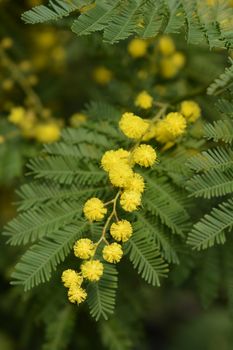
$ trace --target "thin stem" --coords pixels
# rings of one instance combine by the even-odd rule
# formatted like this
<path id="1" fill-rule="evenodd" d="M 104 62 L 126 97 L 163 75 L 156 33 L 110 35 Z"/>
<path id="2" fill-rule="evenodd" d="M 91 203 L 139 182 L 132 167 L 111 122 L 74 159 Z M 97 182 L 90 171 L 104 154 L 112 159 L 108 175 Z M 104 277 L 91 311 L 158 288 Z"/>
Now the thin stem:
<path id="1" fill-rule="evenodd" d="M 43 105 L 39 97 L 31 87 L 24 75 L 23 75 L 14 62 L 0 46 L 0 57 L 2 58 L 3 62 L 9 70 L 11 73 L 13 78 L 19 85 L 24 92 L 28 97 L 30 101 L 34 104 L 34 107 L 38 113 L 38 114 L 43 115 L 44 110 Z"/>

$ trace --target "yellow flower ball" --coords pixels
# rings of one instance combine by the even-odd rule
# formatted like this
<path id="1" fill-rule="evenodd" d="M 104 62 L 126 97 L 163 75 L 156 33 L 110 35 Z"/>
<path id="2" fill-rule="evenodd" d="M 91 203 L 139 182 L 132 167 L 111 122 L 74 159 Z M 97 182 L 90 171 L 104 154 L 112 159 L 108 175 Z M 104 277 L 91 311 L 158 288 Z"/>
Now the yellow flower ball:
<path id="1" fill-rule="evenodd" d="M 160 65 L 160 72 L 163 78 L 164 77 L 166 79 L 170 79 L 175 77 L 183 66 L 184 66 L 185 62 L 185 56 L 180 52 L 176 52 L 171 56 L 165 57 L 161 60 Z"/>
<path id="2" fill-rule="evenodd" d="M 134 173 L 134 175 L 129 181 L 125 187 L 126 190 L 135 191 L 141 193 L 143 193 L 145 188 L 145 185 L 143 177 L 140 174 Z"/>
<path id="3" fill-rule="evenodd" d="M 103 272 L 104 268 L 102 263 L 98 260 L 89 260 L 91 261 L 87 261 L 81 265 L 81 270 L 83 277 L 89 280 L 94 282 L 99 280 L 103 274 Z"/>
<path id="4" fill-rule="evenodd" d="M 97 67 L 93 72 L 93 78 L 96 82 L 97 83 L 101 85 L 107 85 L 112 79 L 112 72 L 108 69 L 105 67 Z"/>
<path id="5" fill-rule="evenodd" d="M 101 165 L 106 172 L 110 171 L 113 167 L 118 165 L 120 163 L 128 164 L 129 163 L 128 161 L 130 154 L 129 152 L 121 148 L 122 149 L 114 150 L 110 150 L 105 152 L 101 160 Z"/>
<path id="6" fill-rule="evenodd" d="M 22 107 L 15 107 L 11 109 L 10 114 L 8 117 L 8 120 L 12 123 L 17 125 L 21 125 L 24 121 L 26 112 L 24 108 Z"/>
<path id="7" fill-rule="evenodd" d="M 187 126 L 186 120 L 185 119 L 181 113 L 177 112 L 170 112 L 165 118 L 166 125 L 167 129 L 173 137 L 177 137 L 182 135 L 184 133 Z"/>
<path id="8" fill-rule="evenodd" d="M 147 49 L 148 45 L 147 41 L 143 40 L 144 39 L 140 39 L 134 38 L 136 39 L 132 39 L 128 45 L 128 51 L 130 55 L 134 58 L 139 58 L 144 57 L 147 53 Z"/>
<path id="9" fill-rule="evenodd" d="M 63 271 L 62 276 L 61 278 L 63 283 L 65 287 L 69 288 L 74 285 L 76 286 L 80 286 L 81 285 L 83 281 L 83 277 L 74 270 L 70 269 L 66 269 L 68 270 Z"/>
<path id="10" fill-rule="evenodd" d="M 103 219 L 105 214 L 107 213 L 107 209 L 104 207 L 104 203 L 99 199 L 95 197 L 89 199 L 84 205 L 83 211 L 86 218 L 87 219 L 91 221 L 99 221 Z"/>
<path id="11" fill-rule="evenodd" d="M 141 204 L 141 193 L 139 192 L 127 190 L 123 192 L 120 198 L 120 203 L 122 207 L 125 211 L 131 212 L 137 210 L 139 205 Z"/>
<path id="12" fill-rule="evenodd" d="M 182 102 L 180 108 L 180 113 L 185 117 L 188 122 L 192 123 L 196 121 L 201 115 L 201 110 L 199 104 L 194 101 L 188 100 Z"/>
<path id="13" fill-rule="evenodd" d="M 103 256 L 104 260 L 105 260 L 110 263 L 118 263 L 121 259 L 123 255 L 123 251 L 121 245 L 117 243 L 111 243 L 113 244 L 106 245 L 103 249 Z"/>
<path id="14" fill-rule="evenodd" d="M 165 143 L 170 141 L 173 138 L 169 131 L 167 127 L 167 124 L 165 120 L 163 119 L 156 123 L 154 129 L 154 135 L 156 140 L 161 143 Z"/>
<path id="15" fill-rule="evenodd" d="M 119 126 L 122 132 L 129 138 L 135 139 L 139 139 L 145 134 L 148 129 L 149 125 L 149 123 L 138 116 L 134 115 L 133 113 L 129 113 L 127 112 L 122 115 L 121 120 L 120 118 Z"/>
<path id="16" fill-rule="evenodd" d="M 133 178 L 134 174 L 130 166 L 126 164 L 119 164 L 118 166 L 114 166 L 109 172 L 109 179 L 113 186 L 119 187 L 123 187 L 127 186 L 127 183 Z"/>
<path id="17" fill-rule="evenodd" d="M 162 55 L 167 56 L 168 56 L 174 53 L 175 51 L 175 45 L 171 37 L 167 36 L 163 36 L 159 39 L 158 44 L 158 48 Z"/>
<path id="18" fill-rule="evenodd" d="M 152 107 L 153 103 L 153 97 L 146 91 L 141 91 L 143 92 L 139 93 L 135 100 L 135 106 L 139 107 L 143 109 L 148 109 Z"/>
<path id="19" fill-rule="evenodd" d="M 95 245 L 91 240 L 87 238 L 82 238 L 84 239 L 80 239 L 75 243 L 74 248 L 74 255 L 79 258 L 84 259 L 88 259 L 92 257 L 94 255 L 95 251 Z"/>
<path id="20" fill-rule="evenodd" d="M 112 224 L 110 228 L 110 233 L 113 238 L 117 241 L 127 242 L 129 239 L 132 235 L 133 231 L 132 226 L 129 221 L 125 220 L 121 220 L 117 222 Z"/>
<path id="21" fill-rule="evenodd" d="M 133 152 L 133 158 L 135 163 L 140 165 L 141 166 L 148 167 L 152 166 L 155 162 L 157 157 L 157 155 L 155 151 L 150 145 L 142 144 L 136 148 Z"/>
<path id="22" fill-rule="evenodd" d="M 59 140 L 60 136 L 60 128 L 58 124 L 54 122 L 49 122 L 45 124 L 38 124 L 36 128 L 35 129 L 35 137 L 39 142 L 44 143 L 51 143 L 56 141 Z"/>
<path id="23" fill-rule="evenodd" d="M 79 126 L 87 121 L 87 116 L 84 114 L 80 113 L 77 113 L 73 114 L 70 118 L 70 125 L 73 127 L 79 127 Z"/>
<path id="24" fill-rule="evenodd" d="M 86 292 L 83 288 L 75 286 L 72 286 L 68 291 L 68 298 L 71 303 L 75 303 L 79 304 L 86 300 L 87 294 Z"/>

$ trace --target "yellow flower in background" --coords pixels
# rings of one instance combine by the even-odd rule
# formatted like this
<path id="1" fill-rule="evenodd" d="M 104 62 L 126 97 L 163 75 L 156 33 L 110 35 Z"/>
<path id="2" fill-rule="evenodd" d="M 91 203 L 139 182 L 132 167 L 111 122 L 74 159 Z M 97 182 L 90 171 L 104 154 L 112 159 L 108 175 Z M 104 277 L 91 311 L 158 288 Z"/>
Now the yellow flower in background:
<path id="1" fill-rule="evenodd" d="M 164 78 L 169 79 L 175 77 L 183 66 L 184 66 L 186 59 L 185 61 L 185 57 L 182 52 L 177 52 L 172 55 L 167 57 L 162 58 L 160 62 L 160 73 Z"/>
<path id="2" fill-rule="evenodd" d="M 87 238 L 82 238 L 84 239 L 80 239 L 75 243 L 74 248 L 74 255 L 79 258 L 84 259 L 88 259 L 92 257 L 94 255 L 95 251 L 95 245 L 91 240 Z"/>
<path id="3" fill-rule="evenodd" d="M 24 121 L 26 113 L 26 110 L 22 107 L 15 107 L 13 108 L 12 108 L 8 117 L 8 120 L 12 123 L 17 125 L 21 125 Z"/>
<path id="4" fill-rule="evenodd" d="M 111 71 L 105 67 L 104 66 L 100 66 L 100 67 L 95 68 L 93 72 L 93 78 L 96 82 L 97 83 L 101 85 L 107 85 L 112 79 L 113 75 Z"/>
<path id="5" fill-rule="evenodd" d="M 90 281 L 95 282 L 99 280 L 103 274 L 104 268 L 102 263 L 98 260 L 92 260 L 84 262 L 81 266 L 81 270 L 83 277 L 89 280 Z"/>
<path id="6" fill-rule="evenodd" d="M 199 105 L 194 101 L 188 100 L 182 102 L 180 108 L 180 113 L 185 117 L 187 121 L 192 123 L 199 119 L 201 115 L 201 109 Z"/>
<path id="7" fill-rule="evenodd" d="M 121 259 L 123 255 L 123 251 L 121 245 L 117 243 L 111 243 L 113 244 L 106 245 L 103 249 L 103 256 L 104 260 L 105 260 L 110 263 L 118 263 Z"/>
<path id="8" fill-rule="evenodd" d="M 140 39 L 135 38 L 130 41 L 128 45 L 128 51 L 130 55 L 134 58 L 139 58 L 144 57 L 147 53 L 148 42 L 146 40 Z"/>
<path id="9" fill-rule="evenodd" d="M 129 221 L 125 220 L 121 220 L 117 222 L 112 224 L 110 228 L 110 233 L 113 238 L 117 241 L 121 241 L 124 242 L 128 241 L 131 236 L 132 236 L 133 230 L 132 226 Z"/>
<path id="10" fill-rule="evenodd" d="M 69 288 L 74 285 L 76 286 L 80 286 L 81 285 L 83 281 L 83 277 L 74 270 L 70 269 L 66 269 L 68 270 L 63 271 L 62 276 L 61 278 L 63 283 L 65 287 Z"/>
<path id="11" fill-rule="evenodd" d="M 133 113 L 127 112 L 122 115 L 122 116 L 119 122 L 119 126 L 122 132 L 129 138 L 136 139 L 140 139 L 146 132 L 149 126 L 149 123 Z"/>
<path id="12" fill-rule="evenodd" d="M 131 212 L 137 210 L 139 206 L 141 203 L 141 193 L 139 192 L 127 190 L 121 194 L 120 201 L 120 203 L 122 207 L 125 211 Z"/>
<path id="13" fill-rule="evenodd" d="M 86 218 L 87 219 L 91 221 L 99 221 L 103 219 L 105 214 L 107 213 L 107 209 L 104 207 L 104 203 L 99 199 L 95 197 L 94 197 L 90 199 L 86 201 L 86 202 L 84 205 L 83 211 Z"/>
<path id="14" fill-rule="evenodd" d="M 75 303 L 79 304 L 83 302 L 87 298 L 87 294 L 85 290 L 86 289 L 84 289 L 80 287 L 75 286 L 71 286 L 68 291 L 68 298 L 71 303 Z"/>
<path id="15" fill-rule="evenodd" d="M 50 28 L 49 29 L 40 31 L 37 31 L 35 36 L 34 37 L 34 41 L 37 46 L 42 50 L 46 50 L 50 49 L 56 45 L 57 44 L 57 40 L 58 38 L 56 32 Z"/>
<path id="16" fill-rule="evenodd" d="M 57 123 L 53 122 L 49 122 L 47 123 L 42 123 L 37 125 L 35 129 L 35 137 L 39 142 L 44 143 L 51 143 L 59 140 L 60 136 L 60 128 Z"/>
<path id="17" fill-rule="evenodd" d="M 142 91 L 142 92 L 138 94 L 135 100 L 135 106 L 139 107 L 143 109 L 148 109 L 152 107 L 153 103 L 153 97 L 146 91 Z"/>
<path id="18" fill-rule="evenodd" d="M 85 114 L 80 113 L 77 113 L 73 114 L 70 118 L 70 125 L 73 127 L 78 127 L 82 124 L 86 122 L 88 118 Z"/>
<path id="19" fill-rule="evenodd" d="M 155 151 L 150 145 L 142 144 L 136 148 L 133 152 L 133 158 L 136 164 L 138 164 L 141 166 L 148 167 L 152 166 L 155 163 L 157 156 Z"/>
<path id="20" fill-rule="evenodd" d="M 0 144 L 3 144 L 5 141 L 5 137 L 2 135 L 0 135 Z"/>
<path id="21" fill-rule="evenodd" d="M 175 52 L 175 46 L 174 42 L 171 37 L 167 36 L 161 36 L 158 42 L 158 46 L 157 46 L 161 54 L 165 56 L 169 56 Z"/>

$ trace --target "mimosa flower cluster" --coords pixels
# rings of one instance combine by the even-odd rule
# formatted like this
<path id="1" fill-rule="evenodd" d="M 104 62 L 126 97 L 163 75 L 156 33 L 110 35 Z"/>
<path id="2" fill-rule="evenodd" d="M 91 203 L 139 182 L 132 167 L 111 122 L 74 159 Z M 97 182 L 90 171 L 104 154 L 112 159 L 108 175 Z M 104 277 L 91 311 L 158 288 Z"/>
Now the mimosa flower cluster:
<path id="1" fill-rule="evenodd" d="M 63 272 L 62 279 L 64 286 L 68 288 L 68 298 L 70 302 L 79 304 L 85 300 L 87 296 L 86 290 L 82 287 L 82 283 L 86 281 L 93 282 L 98 282 L 104 272 L 104 265 L 102 261 L 115 264 L 119 262 L 123 256 L 123 251 L 121 243 L 127 242 L 133 234 L 133 227 L 129 221 L 118 217 L 117 208 L 120 205 L 123 210 L 127 212 L 132 212 L 138 209 L 142 202 L 142 194 L 145 189 L 145 185 L 143 177 L 138 173 L 134 171 L 134 167 L 138 165 L 142 167 L 151 167 L 156 163 L 157 155 L 153 147 L 142 142 L 144 137 L 151 127 L 151 123 L 130 112 L 126 112 L 122 116 L 119 123 L 119 126 L 123 134 L 134 141 L 134 145 L 129 151 L 122 148 L 115 150 L 109 150 L 104 153 L 101 160 L 101 166 L 108 175 L 110 181 L 113 187 L 117 188 L 116 196 L 105 204 L 101 199 L 94 197 L 87 200 L 83 208 L 83 212 L 86 219 L 91 222 L 98 221 L 102 221 L 108 213 L 108 207 L 112 205 L 112 210 L 107 219 L 104 225 L 101 237 L 96 243 L 87 238 L 79 239 L 74 246 L 74 255 L 78 258 L 83 260 L 79 273 L 74 270 L 67 270 Z"/>
<path id="2" fill-rule="evenodd" d="M 161 105 L 161 108 L 152 120 L 144 119 L 137 115 L 131 112 L 124 112 L 119 122 L 119 127 L 123 134 L 134 142 L 133 147 L 129 150 L 121 148 L 114 150 L 109 150 L 104 153 L 101 160 L 101 166 L 106 173 L 112 186 L 117 189 L 115 197 L 106 203 L 99 198 L 93 197 L 85 202 L 83 209 L 84 216 L 89 222 L 102 221 L 107 216 L 102 232 L 101 236 L 97 242 L 94 242 L 88 238 L 79 239 L 74 246 L 74 255 L 78 258 L 83 260 L 79 273 L 73 270 L 65 270 L 62 276 L 62 280 L 64 284 L 68 289 L 68 297 L 70 302 L 79 304 L 86 299 L 87 293 L 82 286 L 83 282 L 88 281 L 93 283 L 98 282 L 104 272 L 104 261 L 114 264 L 119 262 L 123 256 L 122 243 L 127 242 L 131 237 L 133 233 L 133 228 L 131 223 L 127 220 L 119 218 L 117 211 L 119 206 L 126 212 L 130 213 L 139 209 L 142 202 L 142 195 L 145 189 L 144 177 L 135 171 L 135 166 L 149 168 L 156 164 L 157 156 L 155 149 L 151 145 L 144 143 L 152 139 L 164 145 L 165 148 L 169 148 L 185 133 L 188 123 L 193 123 L 200 117 L 201 113 L 200 107 L 196 102 L 187 100 L 182 102 L 179 107 L 178 111 L 166 113 L 168 105 Z M 143 109 L 148 109 L 152 107 L 154 103 L 153 98 L 147 91 L 142 91 L 137 97 L 135 101 L 136 106 Z M 108 210 L 110 205 L 111 211 Z"/>

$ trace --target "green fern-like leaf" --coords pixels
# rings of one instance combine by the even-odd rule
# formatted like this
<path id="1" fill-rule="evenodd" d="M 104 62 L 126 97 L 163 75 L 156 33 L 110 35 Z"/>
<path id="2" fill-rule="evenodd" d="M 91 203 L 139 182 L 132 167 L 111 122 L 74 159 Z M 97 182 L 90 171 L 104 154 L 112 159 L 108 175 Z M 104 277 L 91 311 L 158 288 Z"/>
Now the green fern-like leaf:
<path id="1" fill-rule="evenodd" d="M 158 224 L 156 220 L 152 215 L 148 215 L 145 210 L 136 213 L 137 220 L 134 226 L 134 230 L 140 232 L 144 232 L 145 235 L 147 235 L 149 240 L 153 239 L 154 243 L 158 246 L 162 256 L 170 263 L 175 263 L 175 264 L 179 263 L 179 259 L 176 251 L 168 234 L 163 226 Z"/>
<path id="2" fill-rule="evenodd" d="M 154 244 L 152 240 L 150 241 L 141 235 L 141 233 L 135 232 L 132 238 L 127 242 L 126 247 L 127 254 L 129 254 L 129 258 L 132 263 L 134 267 L 146 282 L 155 286 L 160 286 L 160 277 L 165 277 L 168 271 L 168 265 L 164 261 L 161 256 L 158 250 L 158 247 Z"/>
<path id="3" fill-rule="evenodd" d="M 182 204 L 181 199 L 182 195 L 176 192 L 172 186 L 166 180 L 166 178 L 160 177 L 158 180 L 156 174 L 151 174 L 150 176 L 145 174 L 146 184 L 146 194 L 143 202 L 147 210 L 148 210 L 154 215 L 158 216 L 163 224 L 167 226 L 175 233 L 182 235 L 187 228 L 187 222 L 189 217 L 186 210 Z"/>
<path id="4" fill-rule="evenodd" d="M 233 170 L 231 169 L 224 172 L 220 170 L 211 169 L 207 172 L 201 175 L 195 175 L 191 180 L 187 182 L 187 189 L 191 192 L 191 196 L 209 198 L 222 196 L 233 192 Z"/>
<path id="5" fill-rule="evenodd" d="M 83 35 L 87 35 L 93 32 L 100 31 L 104 29 L 107 24 L 111 19 L 112 14 L 116 7 L 119 3 L 119 1 L 103 1 L 101 5 L 97 3 L 95 7 L 89 11 L 83 14 L 76 20 L 74 22 L 72 26 L 72 31 L 78 35 L 80 36 Z"/>
<path id="6" fill-rule="evenodd" d="M 118 274 L 115 266 L 107 263 L 103 263 L 104 265 L 104 273 L 99 282 L 97 283 L 90 283 L 88 287 L 88 301 L 90 312 L 92 316 L 95 320 L 99 320 L 101 318 L 107 320 L 110 315 L 114 312 L 117 284 L 118 278 L 117 276 Z"/>
<path id="7" fill-rule="evenodd" d="M 226 68 L 224 73 L 219 76 L 209 87 L 206 92 L 210 95 L 218 95 L 222 93 L 231 87 L 232 87 L 233 81 L 233 59 L 231 58 L 229 58 L 230 65 L 231 66 Z"/>
<path id="8" fill-rule="evenodd" d="M 194 226 L 188 237 L 188 242 L 193 248 L 198 250 L 207 248 L 211 247 L 215 244 L 224 244 L 226 239 L 225 233 L 232 230 L 233 222 L 233 218 L 232 214 L 233 208 L 233 200 L 231 198 L 225 202 L 219 205 L 219 207 L 212 209 L 211 213 L 206 215 L 198 222 Z"/>
<path id="9" fill-rule="evenodd" d="M 216 142 L 218 141 L 222 141 L 227 143 L 231 143 L 233 140 L 233 135 L 232 131 L 233 127 L 233 121 L 232 121 L 228 119 L 222 119 L 224 120 L 219 120 L 214 122 L 213 124 L 209 124 L 209 123 L 205 125 L 204 130 L 207 139 L 211 140 L 211 139 Z"/>
<path id="10" fill-rule="evenodd" d="M 111 21 L 106 28 L 104 32 L 104 40 L 112 44 L 120 41 L 121 40 L 125 39 L 135 32 L 140 16 L 140 9 L 142 9 L 142 0 L 127 0 L 127 6 L 124 7 L 122 6 L 119 13 L 112 17 Z"/>
<path id="11" fill-rule="evenodd" d="M 48 6 L 43 5 L 37 6 L 30 10 L 25 12 L 22 16 L 23 21 L 27 23 L 33 24 L 38 23 L 42 23 L 47 21 L 51 21 L 58 20 L 64 17 L 69 15 L 73 12 L 84 6 L 85 2 L 81 0 L 72 1 L 56 0 L 50 0 Z"/>
<path id="12" fill-rule="evenodd" d="M 33 210 L 30 210 L 21 214 L 16 218 L 13 219 L 5 228 L 4 234 L 10 237 L 8 241 L 11 245 L 15 245 L 26 244 L 30 242 L 34 242 L 42 237 L 47 236 L 53 234 L 74 220 L 79 219 L 81 214 L 82 209 L 80 205 L 76 202 L 70 203 L 63 202 L 62 204 L 55 204 Z"/>
<path id="13" fill-rule="evenodd" d="M 56 269 L 57 265 L 64 260 L 71 250 L 74 243 L 88 227 L 88 223 L 79 221 L 75 224 L 73 224 L 61 230 L 57 231 L 55 235 L 49 237 L 41 240 L 30 248 L 22 257 L 18 264 L 16 265 L 15 270 L 12 275 L 13 280 L 12 284 L 19 285 L 23 285 L 25 291 L 29 290 L 35 286 L 50 280 L 52 271 Z"/>
<path id="14" fill-rule="evenodd" d="M 233 165 L 233 152 L 232 148 L 228 147 L 217 147 L 212 149 L 211 149 L 195 156 L 190 159 L 187 163 L 188 166 L 193 170 L 197 172 L 204 171 L 204 172 L 208 171 L 212 169 L 218 170 L 222 170 L 224 171 L 228 169 L 232 169 Z"/>
<path id="15" fill-rule="evenodd" d="M 219 251 L 215 247 L 206 252 L 200 260 L 200 268 L 197 275 L 197 286 L 200 298 L 202 303 L 205 308 L 209 307 L 211 305 L 218 295 L 221 280 L 220 257 Z"/>

